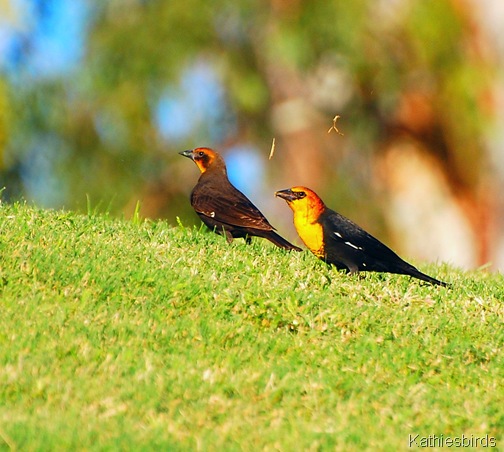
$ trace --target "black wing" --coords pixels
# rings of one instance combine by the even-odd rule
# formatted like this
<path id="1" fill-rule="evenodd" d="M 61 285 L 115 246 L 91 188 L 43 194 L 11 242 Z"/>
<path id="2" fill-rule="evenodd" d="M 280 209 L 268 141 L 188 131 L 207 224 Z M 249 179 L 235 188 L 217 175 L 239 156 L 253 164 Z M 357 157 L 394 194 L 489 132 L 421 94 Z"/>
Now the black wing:
<path id="1" fill-rule="evenodd" d="M 352 221 L 336 212 L 329 209 L 328 208 L 319 221 L 324 225 L 324 239 L 326 255 L 326 261 L 337 264 L 339 263 L 349 268 L 350 271 L 366 270 L 371 271 L 385 271 L 392 272 L 397 268 L 402 268 L 406 263 L 392 250 Z"/>
<path id="2" fill-rule="evenodd" d="M 388 247 L 354 223 L 336 212 L 327 209 L 321 217 L 320 221 L 324 224 L 324 242 L 326 254 L 326 261 L 335 265 L 339 268 L 348 268 L 351 272 L 366 271 L 388 272 L 408 275 L 433 284 L 443 286 L 448 286 L 448 284 L 423 273 L 400 257 Z"/>

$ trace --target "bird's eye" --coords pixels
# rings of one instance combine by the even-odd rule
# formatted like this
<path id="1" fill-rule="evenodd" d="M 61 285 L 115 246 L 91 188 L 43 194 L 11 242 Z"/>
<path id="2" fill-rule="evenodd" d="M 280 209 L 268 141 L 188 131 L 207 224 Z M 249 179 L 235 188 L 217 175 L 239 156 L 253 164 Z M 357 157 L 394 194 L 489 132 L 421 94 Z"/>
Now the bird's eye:
<path id="1" fill-rule="evenodd" d="M 202 157 L 206 154 L 202 151 L 201 151 L 197 154 L 201 157 Z"/>
<path id="2" fill-rule="evenodd" d="M 302 198 L 306 197 L 306 193 L 302 191 L 300 192 L 298 192 L 298 199 L 302 199 Z"/>

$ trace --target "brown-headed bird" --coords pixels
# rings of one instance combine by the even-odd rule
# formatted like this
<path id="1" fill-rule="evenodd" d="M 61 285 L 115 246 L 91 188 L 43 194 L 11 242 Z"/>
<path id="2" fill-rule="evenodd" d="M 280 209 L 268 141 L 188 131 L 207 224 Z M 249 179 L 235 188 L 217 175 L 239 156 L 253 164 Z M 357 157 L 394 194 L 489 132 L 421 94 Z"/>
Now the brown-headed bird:
<path id="1" fill-rule="evenodd" d="M 294 213 L 294 224 L 299 236 L 312 253 L 329 264 L 333 264 L 340 270 L 346 270 L 353 274 L 362 271 L 386 272 L 411 276 L 435 285 L 447 286 L 447 284 L 421 272 L 416 268 L 399 257 L 395 252 L 350 220 L 327 207 L 318 195 L 309 188 L 298 186 L 288 189 L 277 191 L 275 195 L 285 200 Z"/>
<path id="2" fill-rule="evenodd" d="M 276 233 L 275 229 L 253 203 L 241 192 L 231 184 L 228 178 L 225 162 L 221 155 L 212 149 L 202 147 L 191 150 L 182 151 L 180 154 L 193 160 L 201 172 L 199 179 L 190 196 L 191 205 L 206 226 L 217 233 L 224 235 L 229 243 L 235 238 L 243 238 L 250 244 L 252 236 L 262 237 L 270 241 L 279 247 L 289 250 L 301 251 L 301 249 L 293 245 Z"/>

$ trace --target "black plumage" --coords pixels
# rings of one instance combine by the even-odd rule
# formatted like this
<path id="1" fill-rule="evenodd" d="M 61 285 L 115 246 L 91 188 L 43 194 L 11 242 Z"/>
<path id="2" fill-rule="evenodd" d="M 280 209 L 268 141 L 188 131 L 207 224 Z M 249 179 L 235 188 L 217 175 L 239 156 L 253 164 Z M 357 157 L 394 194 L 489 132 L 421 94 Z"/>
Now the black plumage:
<path id="1" fill-rule="evenodd" d="M 353 222 L 336 211 L 326 208 L 319 219 L 324 231 L 325 256 L 324 260 L 328 263 L 335 265 L 338 269 L 343 269 L 352 272 L 366 271 L 383 272 L 408 275 L 430 283 L 436 285 L 446 286 L 446 284 L 421 272 L 414 266 L 405 261 L 387 246 Z"/>
<path id="2" fill-rule="evenodd" d="M 316 193 L 305 187 L 295 187 L 276 192 L 276 196 L 283 198 L 292 210 L 294 214 L 294 224 L 299 235 L 308 248 L 318 257 L 328 263 L 334 265 L 339 269 L 355 273 L 362 271 L 386 272 L 411 276 L 435 285 L 448 286 L 445 282 L 440 281 L 425 274 L 401 258 L 392 250 L 352 221 L 335 211 L 327 207 Z"/>

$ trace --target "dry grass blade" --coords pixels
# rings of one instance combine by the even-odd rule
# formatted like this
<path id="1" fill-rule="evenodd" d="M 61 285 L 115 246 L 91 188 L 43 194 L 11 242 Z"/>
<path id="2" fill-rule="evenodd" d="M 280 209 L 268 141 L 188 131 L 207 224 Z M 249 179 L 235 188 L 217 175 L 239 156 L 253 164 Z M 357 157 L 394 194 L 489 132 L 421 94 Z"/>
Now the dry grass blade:
<path id="1" fill-rule="evenodd" d="M 328 133 L 329 133 L 333 130 L 335 130 L 339 135 L 344 136 L 344 134 L 339 131 L 336 125 L 337 120 L 340 118 L 340 115 L 335 115 L 333 119 L 333 125 L 329 128 Z"/>

